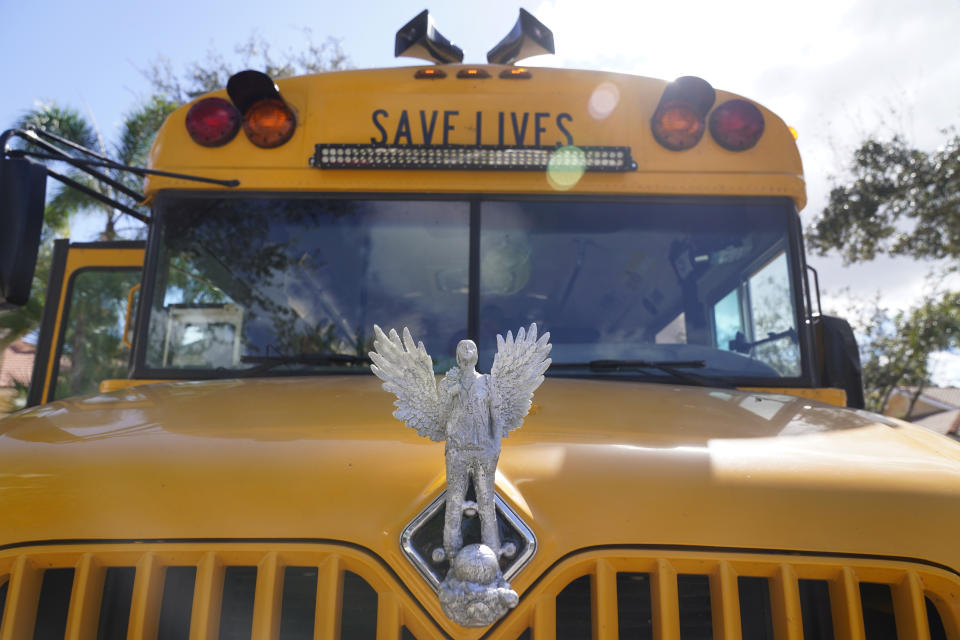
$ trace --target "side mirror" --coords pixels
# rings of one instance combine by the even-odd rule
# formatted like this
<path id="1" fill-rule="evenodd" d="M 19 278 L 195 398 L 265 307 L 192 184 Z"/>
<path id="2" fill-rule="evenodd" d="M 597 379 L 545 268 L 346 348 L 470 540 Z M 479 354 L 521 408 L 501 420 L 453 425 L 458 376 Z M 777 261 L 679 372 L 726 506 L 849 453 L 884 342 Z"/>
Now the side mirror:
<path id="1" fill-rule="evenodd" d="M 46 168 L 25 158 L 1 157 L 0 162 L 0 233 L 0 304 L 19 306 L 26 304 L 29 298 L 39 248 L 45 203 Z"/>
<path id="2" fill-rule="evenodd" d="M 845 319 L 822 315 L 816 322 L 816 333 L 821 365 L 821 379 L 826 386 L 845 389 L 848 407 L 863 409 L 865 405 L 861 365 L 858 346 L 852 328 Z"/>

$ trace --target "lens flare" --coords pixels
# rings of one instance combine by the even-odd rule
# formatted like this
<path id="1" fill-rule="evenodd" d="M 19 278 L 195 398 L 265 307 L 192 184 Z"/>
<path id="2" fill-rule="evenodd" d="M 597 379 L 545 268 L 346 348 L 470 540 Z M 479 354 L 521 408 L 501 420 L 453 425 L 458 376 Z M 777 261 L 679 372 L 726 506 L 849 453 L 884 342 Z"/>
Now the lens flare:
<path id="1" fill-rule="evenodd" d="M 608 117 L 618 105 L 620 98 L 620 92 L 615 84 L 608 82 L 604 82 L 597 86 L 593 92 L 588 102 L 588 111 L 593 118 L 597 120 L 602 120 Z"/>
<path id="2" fill-rule="evenodd" d="M 586 156 L 582 150 L 574 146 L 558 148 L 549 159 L 546 173 L 548 182 L 554 190 L 563 191 L 569 190 L 577 184 L 584 174 L 586 167 Z"/>

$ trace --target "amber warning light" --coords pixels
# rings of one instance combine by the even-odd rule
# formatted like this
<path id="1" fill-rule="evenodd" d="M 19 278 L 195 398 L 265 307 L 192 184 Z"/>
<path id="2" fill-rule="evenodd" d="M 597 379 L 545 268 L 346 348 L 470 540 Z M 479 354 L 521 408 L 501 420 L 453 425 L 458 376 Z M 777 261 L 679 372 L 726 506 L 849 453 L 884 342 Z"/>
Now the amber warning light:
<path id="1" fill-rule="evenodd" d="M 691 76 L 684 76 L 667 85 L 651 121 L 651 127 L 654 137 L 661 146 L 674 151 L 680 151 L 692 148 L 700 141 L 706 129 L 706 116 L 715 101 L 715 91 L 705 80 Z"/>

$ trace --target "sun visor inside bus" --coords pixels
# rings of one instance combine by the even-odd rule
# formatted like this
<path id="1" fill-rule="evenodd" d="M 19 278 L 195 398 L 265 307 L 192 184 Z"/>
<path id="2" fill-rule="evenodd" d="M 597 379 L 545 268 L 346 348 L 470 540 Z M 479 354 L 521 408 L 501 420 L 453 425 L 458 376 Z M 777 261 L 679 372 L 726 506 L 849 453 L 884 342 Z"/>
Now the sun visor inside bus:
<path id="1" fill-rule="evenodd" d="M 25 158 L 7 158 L 0 158 L 0 233 L 0 302 L 21 306 L 28 303 L 39 247 L 45 202 L 46 168 Z"/>
<path id="2" fill-rule="evenodd" d="M 263 99 L 270 98 L 281 99 L 279 89 L 273 80 L 265 73 L 254 70 L 246 70 L 237 73 L 230 77 L 227 83 L 227 91 L 230 98 L 241 114 L 245 114 L 253 104 Z"/>
<path id="3" fill-rule="evenodd" d="M 554 42 L 552 31 L 535 18 L 532 14 L 520 7 L 518 19 L 511 31 L 495 46 L 487 54 L 487 61 L 492 64 L 510 64 L 532 56 L 555 53 Z"/>
<path id="4" fill-rule="evenodd" d="M 395 57 L 413 57 L 443 64 L 458 62 L 462 62 L 464 55 L 462 50 L 437 31 L 428 10 L 424 10 L 399 30 L 396 35 L 395 46 Z"/>

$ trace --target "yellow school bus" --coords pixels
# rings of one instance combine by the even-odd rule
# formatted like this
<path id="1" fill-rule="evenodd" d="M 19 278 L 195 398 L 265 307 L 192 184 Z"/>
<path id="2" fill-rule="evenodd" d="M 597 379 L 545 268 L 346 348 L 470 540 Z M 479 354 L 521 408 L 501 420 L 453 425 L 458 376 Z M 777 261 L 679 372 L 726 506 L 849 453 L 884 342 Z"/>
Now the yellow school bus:
<path id="1" fill-rule="evenodd" d="M 146 243 L 56 244 L 29 408 L 0 421 L 0 640 L 32 638 L 504 638 L 808 639 L 960 638 L 960 450 L 953 442 L 912 425 L 863 411 L 856 348 L 845 322 L 818 313 L 816 284 L 805 262 L 799 212 L 805 205 L 804 173 L 791 129 L 766 107 L 690 76 L 672 82 L 620 74 L 518 66 L 521 57 L 553 48 L 549 31 L 523 11 L 517 26 L 484 64 L 464 64 L 423 13 L 398 33 L 398 54 L 426 56 L 435 62 L 413 67 L 339 72 L 276 80 L 253 70 L 235 74 L 225 90 L 199 97 L 169 116 L 152 147 L 145 201 L 151 212 Z M 405 428 L 368 365 L 376 326 L 409 330 L 431 356 L 437 376 L 452 367 L 460 340 L 477 342 L 480 371 L 490 370 L 499 334 L 533 324 L 551 334 L 552 363 L 522 427 L 504 441 L 495 479 L 500 571 L 518 596 L 508 612 L 487 625 L 467 626 L 447 615 L 437 591 L 451 562 L 436 552 L 443 530 L 444 447 Z M 28 159 L 10 152 L 2 172 L 5 206 L 36 185 Z M 107 313 L 99 328 L 129 346 L 113 369 L 105 350 L 82 353 L 98 309 Z M 467 508 L 462 535 L 478 540 L 478 518 Z M 8 300 L 21 295 L 7 269 L 0 271 Z"/>

